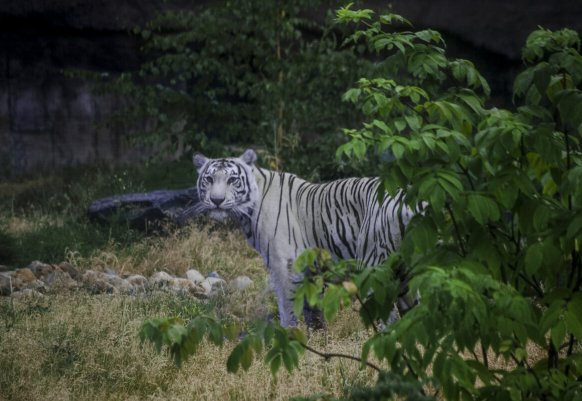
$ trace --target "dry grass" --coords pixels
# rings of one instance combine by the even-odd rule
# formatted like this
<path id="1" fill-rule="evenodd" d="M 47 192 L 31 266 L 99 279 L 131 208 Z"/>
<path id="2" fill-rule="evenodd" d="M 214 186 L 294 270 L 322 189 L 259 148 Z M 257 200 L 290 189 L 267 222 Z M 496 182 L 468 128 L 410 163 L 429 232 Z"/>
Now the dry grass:
<path id="1" fill-rule="evenodd" d="M 244 273 L 254 279 L 261 279 L 266 275 L 260 256 L 251 248 L 245 242 L 238 230 L 230 230 L 215 224 L 200 226 L 195 225 L 179 230 L 170 230 L 165 237 L 148 237 L 120 251 L 114 242 L 108 247 L 97 251 L 88 257 L 80 257 L 73 251 L 69 252 L 67 259 L 71 263 L 82 268 L 100 269 L 111 268 L 121 273 L 135 273 L 148 276 L 157 271 L 165 271 L 171 274 L 182 275 L 191 267 L 206 275 L 214 270 L 226 279 L 233 278 Z"/>
<path id="2" fill-rule="evenodd" d="M 275 380 L 262 362 L 255 362 L 249 371 L 232 374 L 226 373 L 226 359 L 235 343 L 228 343 L 221 349 L 208 344 L 178 370 L 166 355 L 159 355 L 147 344 L 141 347 L 137 336 L 140 324 L 146 319 L 194 312 L 212 307 L 220 314 L 243 319 L 252 319 L 276 310 L 267 286 L 266 274 L 259 256 L 245 244 L 239 233 L 210 227 L 199 229 L 195 227 L 172 233 L 168 237 L 145 239 L 120 252 L 114 248 L 102 250 L 87 258 L 81 258 L 72 251 L 68 259 L 83 268 L 99 268 L 112 267 L 119 271 L 146 274 L 159 270 L 181 275 L 192 266 L 205 273 L 217 270 L 226 280 L 245 273 L 255 281 L 255 288 L 241 293 L 228 293 L 208 305 L 197 300 L 154 293 L 143 297 L 111 296 L 92 296 L 82 293 L 53 295 L 44 299 L 11 303 L 6 299 L 0 301 L 0 400 L 283 400 L 293 396 L 321 393 L 342 394 L 350 385 L 374 382 L 373 371 L 361 370 L 358 363 L 337 359 L 326 362 L 313 354 L 303 357 L 300 369 L 290 374 L 283 371 Z M 323 351 L 358 355 L 367 334 L 352 311 L 347 309 L 326 333 L 315 333 L 310 338 L 310 345 Z"/>
<path id="3" fill-rule="evenodd" d="M 226 372 L 226 359 L 234 344 L 229 342 L 223 349 L 207 344 L 190 360 L 178 370 L 166 355 L 159 355 L 148 345 L 141 347 L 137 337 L 139 325 L 146 318 L 171 314 L 173 302 L 167 298 L 147 299 L 133 299 L 119 296 L 113 297 L 78 295 L 53 297 L 46 312 L 37 312 L 32 309 L 27 310 L 9 330 L 4 328 L 0 348 L 0 399 L 21 400 L 112 400 L 116 399 L 135 400 L 147 399 L 182 400 L 284 400 L 292 396 L 331 392 L 337 395 L 356 382 L 367 383 L 373 380 L 372 372 L 360 370 L 357 363 L 336 359 L 327 363 L 313 355 L 308 355 L 302 360 L 300 369 L 290 374 L 283 371 L 276 379 L 271 376 L 267 367 L 260 362 L 253 365 L 249 371 L 232 374 Z M 343 338 L 336 335 L 333 325 L 328 334 L 318 333 L 310 338 L 311 345 L 323 350 L 357 355 L 364 336 L 357 333 Z"/>

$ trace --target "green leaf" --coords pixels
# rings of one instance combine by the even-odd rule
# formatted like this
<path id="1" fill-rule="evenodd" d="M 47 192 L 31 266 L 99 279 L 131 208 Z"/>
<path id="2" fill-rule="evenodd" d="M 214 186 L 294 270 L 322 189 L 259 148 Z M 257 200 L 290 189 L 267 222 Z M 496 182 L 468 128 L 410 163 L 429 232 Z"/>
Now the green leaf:
<path id="1" fill-rule="evenodd" d="M 282 363 L 282 357 L 280 353 L 275 353 L 269 360 L 268 358 L 268 362 L 270 366 L 270 370 L 272 375 L 275 376 L 280 368 Z"/>
<path id="2" fill-rule="evenodd" d="M 391 150 L 397 160 L 402 159 L 403 155 L 406 150 L 405 146 L 400 143 L 396 142 L 392 144 Z"/>
<path id="3" fill-rule="evenodd" d="M 227 371 L 230 373 L 236 373 L 240 365 L 242 357 L 245 352 L 246 343 L 242 342 L 235 347 L 229 356 L 227 360 Z"/>
<path id="4" fill-rule="evenodd" d="M 414 243 L 415 248 L 422 252 L 427 249 L 432 249 L 435 245 L 437 241 L 437 231 L 433 224 L 428 220 L 426 219 L 419 222 L 412 224 L 409 228 L 407 234 L 411 238 Z"/>
<path id="5" fill-rule="evenodd" d="M 247 371 L 250 367 L 252 363 L 253 357 L 253 352 L 251 348 L 247 347 L 242 353 L 239 360 L 240 364 L 245 371 Z"/>
<path id="6" fill-rule="evenodd" d="M 572 310 L 569 304 L 568 309 L 565 315 L 565 321 L 568 331 L 574 335 L 579 342 L 582 338 L 582 316 L 579 310 Z"/>
<path id="7" fill-rule="evenodd" d="M 398 132 L 402 132 L 406 127 L 407 125 L 405 120 L 403 119 L 396 119 L 395 121 L 394 119 L 394 124 Z"/>
<path id="8" fill-rule="evenodd" d="M 569 239 L 574 239 L 578 236 L 579 236 L 582 231 L 582 214 L 578 213 L 574 218 L 568 225 L 566 236 Z"/>
<path id="9" fill-rule="evenodd" d="M 440 186 L 435 185 L 435 186 L 430 194 L 424 199 L 428 199 L 431 206 L 437 209 L 438 210 L 443 209 L 445 204 L 446 196 L 445 192 L 442 190 Z M 436 179 L 435 182 L 436 184 Z"/>
<path id="10" fill-rule="evenodd" d="M 582 110 L 582 91 L 575 89 L 558 92 L 556 95 L 557 106 L 560 113 L 561 120 L 565 122 L 575 131 L 582 122 L 582 113 L 579 111 Z"/>
<path id="11" fill-rule="evenodd" d="M 557 325 L 564 311 L 565 303 L 563 299 L 558 299 L 553 302 L 550 305 L 543 313 L 542 317 L 540 321 L 540 328 L 544 334 L 553 327 Z"/>
<path id="12" fill-rule="evenodd" d="M 366 154 L 366 147 L 365 143 L 359 140 L 353 139 L 352 142 L 352 146 L 353 152 L 356 158 L 361 159 L 363 159 Z"/>
<path id="13" fill-rule="evenodd" d="M 483 225 L 491 221 L 495 221 L 499 220 L 500 216 L 500 212 L 496 202 L 488 197 L 478 194 L 468 194 L 468 201 L 467 205 L 469 213 L 472 215 L 479 224 Z"/>
<path id="14" fill-rule="evenodd" d="M 518 74 L 513 83 L 513 92 L 514 96 L 523 96 L 527 92 L 533 81 L 534 71 L 532 68 L 529 68 L 524 71 Z"/>
<path id="15" fill-rule="evenodd" d="M 546 90 L 550 82 L 551 78 L 551 70 L 547 63 L 539 63 L 534 70 L 533 82 L 536 88 L 539 93 L 545 93 Z"/>
<path id="16" fill-rule="evenodd" d="M 336 315 L 338 310 L 345 291 L 342 287 L 331 284 L 329 284 L 325 292 L 322 302 L 322 306 L 325 320 L 329 322 L 333 321 Z"/>
<path id="17" fill-rule="evenodd" d="M 391 132 L 390 128 L 386 125 L 386 123 L 380 120 L 375 120 L 377 119 L 373 120 L 372 124 L 377 127 L 384 133 L 389 133 Z"/>
<path id="18" fill-rule="evenodd" d="M 551 209 L 545 205 L 541 204 L 535 209 L 535 213 L 533 215 L 533 226 L 536 231 L 542 231 L 546 229 L 550 220 L 551 222 L 552 213 Z"/>
<path id="19" fill-rule="evenodd" d="M 288 372 L 291 372 L 295 366 L 294 363 L 292 355 L 292 349 L 288 349 L 281 353 L 283 363 L 285 367 Z"/>
<path id="20" fill-rule="evenodd" d="M 552 343 L 556 349 L 560 349 L 566 335 L 566 326 L 565 321 L 559 321 L 556 325 L 551 328 L 550 336 L 551 338 Z"/>
<path id="21" fill-rule="evenodd" d="M 420 130 L 422 126 L 422 117 L 419 117 L 421 116 L 414 114 L 416 115 L 408 115 L 404 116 L 406 122 L 410 128 L 411 130 L 416 131 Z"/>
<path id="22" fill-rule="evenodd" d="M 207 326 L 208 330 L 207 331 L 208 337 L 213 344 L 218 346 L 222 346 L 224 341 L 225 334 L 221 325 L 217 322 L 212 319 L 207 319 Z"/>
<path id="23" fill-rule="evenodd" d="M 480 99 L 476 95 L 469 93 L 460 93 L 456 95 L 476 114 L 481 114 L 483 111 L 483 107 Z"/>
<path id="24" fill-rule="evenodd" d="M 240 330 L 239 326 L 235 323 L 228 323 L 223 326 L 223 331 L 224 335 L 227 339 L 231 341 L 235 340 L 238 336 Z"/>
<path id="25" fill-rule="evenodd" d="M 543 245 L 539 243 L 536 243 L 531 246 L 527 248 L 524 263 L 525 261 L 525 270 L 529 276 L 536 274 L 539 269 L 542 265 L 543 257 Z"/>
<path id="26" fill-rule="evenodd" d="M 350 9 L 353 3 L 349 3 L 344 7 L 339 8 L 336 13 L 336 17 L 338 21 L 343 23 L 352 22 L 358 23 L 362 20 L 370 20 L 374 12 L 371 9 L 353 10 Z"/>
<path id="27" fill-rule="evenodd" d="M 359 100 L 361 93 L 362 92 L 360 88 L 354 88 L 350 89 L 344 94 L 342 98 L 344 101 L 348 101 L 353 103 L 357 103 Z"/>

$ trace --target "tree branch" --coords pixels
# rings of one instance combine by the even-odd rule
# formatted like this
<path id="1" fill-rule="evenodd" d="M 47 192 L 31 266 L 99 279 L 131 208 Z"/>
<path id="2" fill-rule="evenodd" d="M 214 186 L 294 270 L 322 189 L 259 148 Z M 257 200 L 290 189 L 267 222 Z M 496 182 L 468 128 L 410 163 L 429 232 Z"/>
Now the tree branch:
<path id="1" fill-rule="evenodd" d="M 364 310 L 367 315 L 370 322 L 375 333 L 376 334 L 380 333 L 378 328 L 374 322 L 374 320 L 370 312 L 367 308 L 366 306 L 359 295 L 357 294 L 356 293 L 356 298 Z"/>
<path id="2" fill-rule="evenodd" d="M 457 166 L 460 168 L 463 173 L 467 178 L 469 183 L 472 190 L 475 191 L 475 187 L 472 179 L 468 169 L 464 168 L 460 162 L 457 162 Z"/>
<path id="3" fill-rule="evenodd" d="M 381 368 L 371 362 L 365 361 L 361 358 L 350 355 L 339 353 L 327 353 L 319 351 L 301 342 L 299 342 L 305 349 L 323 358 L 327 361 L 330 359 L 335 357 L 340 358 L 349 359 L 364 364 L 369 367 L 373 369 L 379 373 L 383 371 Z"/>
<path id="4" fill-rule="evenodd" d="M 458 244 L 461 250 L 462 254 L 461 256 L 466 256 L 466 252 L 460 232 L 458 225 L 455 218 L 452 210 L 450 204 L 446 204 L 446 208 L 450 215 L 455 231 L 457 239 Z"/>

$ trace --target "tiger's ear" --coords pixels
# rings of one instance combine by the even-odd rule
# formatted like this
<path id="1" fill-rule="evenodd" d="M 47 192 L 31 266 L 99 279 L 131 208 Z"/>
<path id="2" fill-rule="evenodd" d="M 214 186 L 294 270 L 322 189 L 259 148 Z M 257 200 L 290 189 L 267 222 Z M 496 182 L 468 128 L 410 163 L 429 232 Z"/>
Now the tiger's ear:
<path id="1" fill-rule="evenodd" d="M 202 154 L 200 153 L 195 153 L 193 156 L 193 163 L 198 172 L 199 171 L 202 170 L 201 169 L 208 160 L 209 159 Z"/>
<path id="2" fill-rule="evenodd" d="M 247 149 L 240 157 L 240 159 L 244 161 L 246 164 L 250 165 L 254 165 L 257 159 L 257 156 L 254 150 L 250 149 Z"/>

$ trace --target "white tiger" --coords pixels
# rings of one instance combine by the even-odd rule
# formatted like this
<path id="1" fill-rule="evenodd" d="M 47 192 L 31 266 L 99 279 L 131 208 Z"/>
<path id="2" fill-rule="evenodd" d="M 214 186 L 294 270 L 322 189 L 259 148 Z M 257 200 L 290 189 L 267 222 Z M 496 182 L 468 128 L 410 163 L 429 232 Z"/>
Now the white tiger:
<path id="1" fill-rule="evenodd" d="M 402 201 L 403 193 L 394 198 L 386 197 L 381 204 L 377 201 L 378 178 L 346 178 L 322 184 L 310 183 L 292 174 L 267 170 L 256 166 L 257 155 L 249 148 L 238 158 L 210 159 L 199 153 L 193 156 L 193 162 L 199 174 L 197 184 L 200 202 L 185 214 L 206 213 L 212 218 L 220 220 L 230 217 L 238 221 L 248 241 L 262 256 L 269 272 L 272 285 L 276 293 L 281 325 L 290 326 L 297 324 L 292 312 L 294 285 L 298 278 L 293 269 L 293 264 L 298 255 L 308 248 L 325 248 L 337 259 L 356 259 L 366 266 L 374 266 L 385 260 L 390 253 L 399 247 L 405 227 L 414 213 Z"/>

